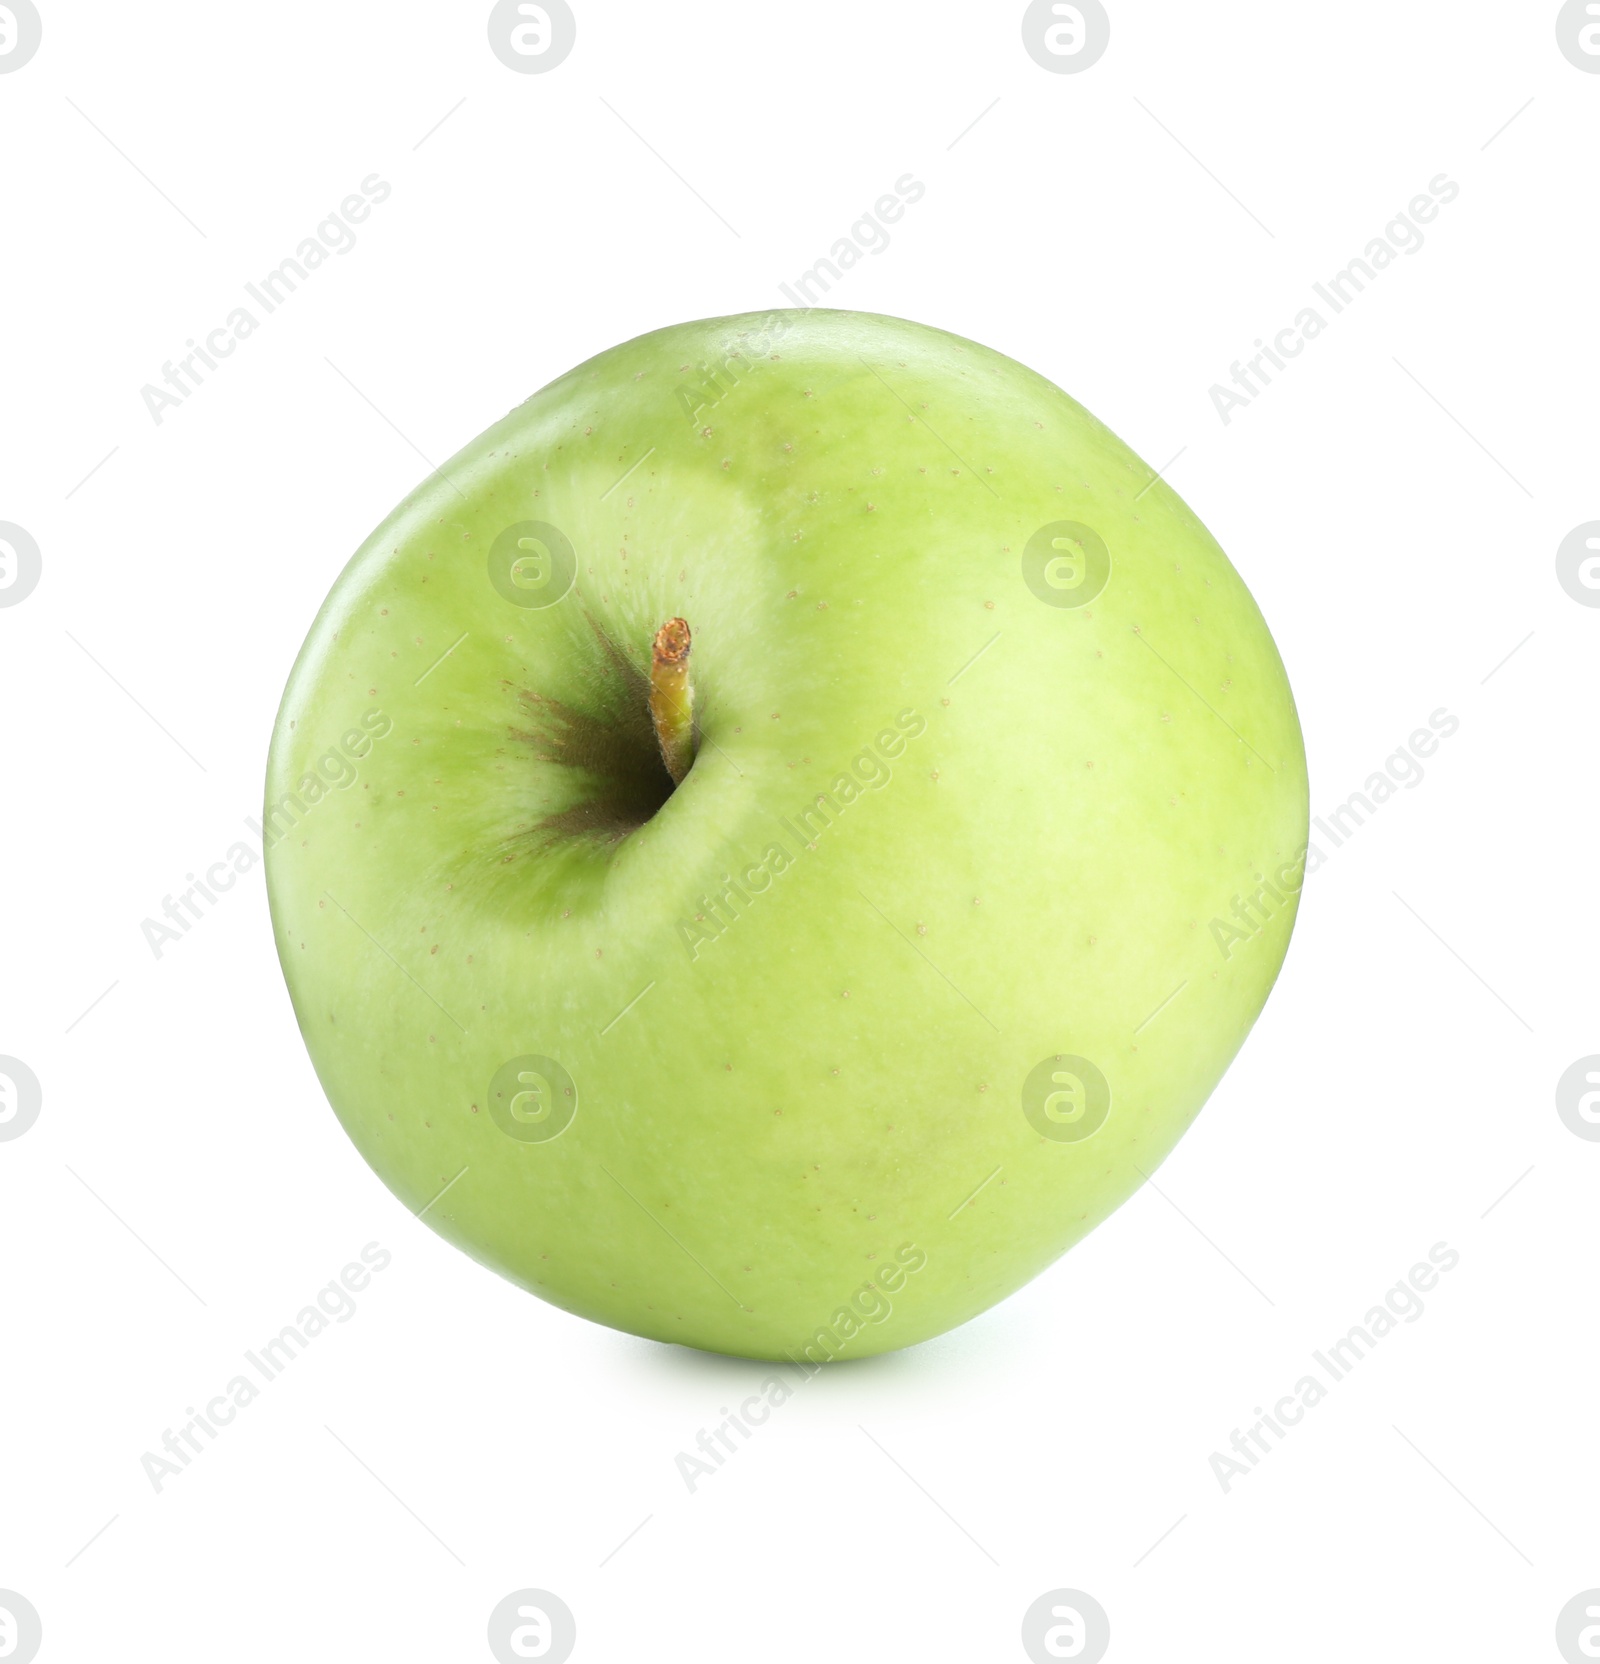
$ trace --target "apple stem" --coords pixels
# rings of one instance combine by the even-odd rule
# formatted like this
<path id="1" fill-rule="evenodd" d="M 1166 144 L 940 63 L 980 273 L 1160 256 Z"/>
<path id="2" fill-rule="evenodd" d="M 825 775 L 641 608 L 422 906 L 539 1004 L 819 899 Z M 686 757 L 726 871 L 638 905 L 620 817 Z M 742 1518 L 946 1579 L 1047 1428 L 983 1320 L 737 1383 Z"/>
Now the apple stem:
<path id="1" fill-rule="evenodd" d="M 689 669 L 691 634 L 687 621 L 675 616 L 662 625 L 653 641 L 649 699 L 650 713 L 663 761 L 675 785 L 681 783 L 694 759 L 693 692 Z"/>

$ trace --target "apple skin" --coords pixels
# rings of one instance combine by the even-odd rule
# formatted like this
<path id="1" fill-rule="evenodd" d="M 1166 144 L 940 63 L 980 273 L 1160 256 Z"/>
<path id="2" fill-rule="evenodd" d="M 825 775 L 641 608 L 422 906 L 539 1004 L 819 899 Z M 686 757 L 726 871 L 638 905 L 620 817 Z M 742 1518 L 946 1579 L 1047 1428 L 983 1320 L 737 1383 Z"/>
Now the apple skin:
<path id="1" fill-rule="evenodd" d="M 317 617 L 284 694 L 267 772 L 268 884 L 278 948 L 300 1026 L 325 1092 L 357 1149 L 404 1204 L 481 1263 L 564 1309 L 638 1335 L 754 1358 L 855 1358 L 916 1343 L 975 1316 L 1034 1277 L 1133 1193 L 1193 1120 L 1261 1011 L 1287 949 L 1306 852 L 1308 780 L 1286 671 L 1253 599 L 1213 538 L 1172 490 L 1071 397 L 1012 359 L 945 332 L 886 317 L 819 310 L 705 320 L 653 332 L 588 360 L 511 412 L 415 490 L 353 557 Z M 645 706 L 651 637 L 678 614 L 690 622 L 699 753 L 676 792 L 658 760 Z M 1099 586 L 1091 542 L 1037 538 L 1062 520 L 1091 528 L 1109 553 L 1109 578 Z"/>

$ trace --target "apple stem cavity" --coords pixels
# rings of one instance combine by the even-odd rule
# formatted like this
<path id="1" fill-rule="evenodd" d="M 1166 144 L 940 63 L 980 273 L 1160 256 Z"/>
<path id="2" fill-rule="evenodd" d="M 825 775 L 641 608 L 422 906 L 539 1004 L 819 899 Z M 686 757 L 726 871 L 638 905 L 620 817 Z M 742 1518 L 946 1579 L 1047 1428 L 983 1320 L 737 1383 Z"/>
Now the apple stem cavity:
<path id="1" fill-rule="evenodd" d="M 693 690 L 690 675 L 691 632 L 685 619 L 676 616 L 663 623 L 653 641 L 649 699 L 651 719 L 664 763 L 676 787 L 684 779 L 694 759 Z"/>

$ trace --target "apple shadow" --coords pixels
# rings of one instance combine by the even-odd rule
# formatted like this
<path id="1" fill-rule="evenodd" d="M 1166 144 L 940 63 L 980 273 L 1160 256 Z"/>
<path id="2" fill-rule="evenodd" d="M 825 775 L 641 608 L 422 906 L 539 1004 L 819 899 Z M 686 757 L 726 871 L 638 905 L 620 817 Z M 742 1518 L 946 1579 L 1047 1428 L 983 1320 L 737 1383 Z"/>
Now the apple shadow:
<path id="1" fill-rule="evenodd" d="M 802 1376 L 816 1396 L 854 1395 L 863 1389 L 943 1388 L 972 1376 L 1011 1375 L 1019 1366 L 1019 1356 L 1029 1350 L 1029 1326 L 1012 1319 L 1001 1304 L 955 1329 L 904 1348 L 859 1358 L 840 1357 Z M 737 1389 L 749 1391 L 776 1371 L 790 1381 L 800 1378 L 803 1366 L 794 1360 L 753 1358 L 701 1350 L 687 1345 L 619 1334 L 616 1340 L 631 1372 L 666 1387 L 690 1386 L 724 1394 Z"/>

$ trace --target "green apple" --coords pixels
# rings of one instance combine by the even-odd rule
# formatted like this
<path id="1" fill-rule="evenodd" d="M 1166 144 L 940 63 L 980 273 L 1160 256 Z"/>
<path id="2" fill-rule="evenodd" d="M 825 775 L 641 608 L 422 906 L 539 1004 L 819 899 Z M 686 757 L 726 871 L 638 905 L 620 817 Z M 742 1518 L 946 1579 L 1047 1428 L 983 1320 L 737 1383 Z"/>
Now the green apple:
<path id="1" fill-rule="evenodd" d="M 1016 361 L 947 333 L 884 317 L 817 310 L 742 316 L 666 328 L 602 353 L 545 388 L 428 478 L 371 536 L 335 584 L 292 671 L 273 740 L 267 786 L 268 879 L 278 947 L 299 1023 L 326 1094 L 362 1156 L 405 1204 L 474 1258 L 561 1308 L 639 1335 L 750 1357 L 849 1358 L 909 1345 L 965 1321 L 1027 1282 L 1127 1198 L 1191 1123 L 1260 1012 L 1285 953 L 1304 868 L 1308 793 L 1301 737 L 1285 670 L 1255 603 L 1213 538 L 1168 486 L 1074 400 Z"/>

